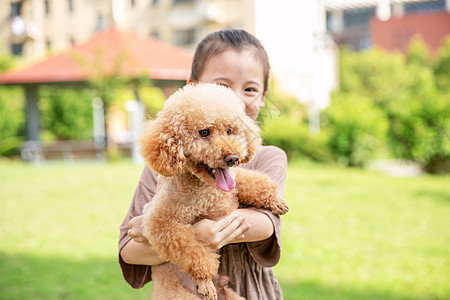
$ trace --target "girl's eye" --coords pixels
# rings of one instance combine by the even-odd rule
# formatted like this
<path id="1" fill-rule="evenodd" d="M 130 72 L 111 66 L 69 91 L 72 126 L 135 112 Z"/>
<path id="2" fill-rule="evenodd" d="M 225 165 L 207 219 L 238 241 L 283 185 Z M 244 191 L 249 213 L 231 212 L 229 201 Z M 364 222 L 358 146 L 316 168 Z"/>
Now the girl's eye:
<path id="1" fill-rule="evenodd" d="M 210 132 L 208 129 L 204 129 L 199 131 L 198 131 L 200 136 L 204 138 L 209 136 Z"/>
<path id="2" fill-rule="evenodd" d="M 227 129 L 227 135 L 230 135 L 231 133 L 231 129 Z"/>
<path id="3" fill-rule="evenodd" d="M 223 83 L 217 83 L 217 85 L 223 86 L 228 88 L 228 85 Z"/>
<path id="4" fill-rule="evenodd" d="M 247 88 L 246 87 L 245 92 L 255 93 L 258 91 L 256 89 L 249 87 L 251 88 Z"/>

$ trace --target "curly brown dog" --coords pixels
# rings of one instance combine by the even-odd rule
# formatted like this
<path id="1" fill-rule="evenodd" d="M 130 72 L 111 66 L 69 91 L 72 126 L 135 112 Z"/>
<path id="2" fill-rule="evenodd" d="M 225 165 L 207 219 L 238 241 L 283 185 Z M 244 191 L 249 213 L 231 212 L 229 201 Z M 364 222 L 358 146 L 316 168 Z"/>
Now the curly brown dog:
<path id="1" fill-rule="evenodd" d="M 284 201 L 276 196 L 277 185 L 266 175 L 260 172 L 232 167 L 249 162 L 253 157 L 261 142 L 256 122 L 245 114 L 244 106 L 231 89 L 213 84 L 200 84 L 186 86 L 173 94 L 166 102 L 162 111 L 158 113 L 157 118 L 149 123 L 139 141 L 142 155 L 147 163 L 160 177 L 156 193 L 151 202 L 144 208 L 143 234 L 160 255 L 170 263 L 152 267 L 153 288 L 152 299 L 199 299 L 198 296 L 182 287 L 180 281 L 179 269 L 188 274 L 198 284 L 198 292 L 206 299 L 217 299 L 218 295 L 213 280 L 219 268 L 219 255 L 198 238 L 191 224 L 204 218 L 215 219 L 229 214 L 241 205 L 269 209 L 276 214 L 284 214 L 289 210 Z M 226 287 L 219 292 L 227 299 L 243 299 Z"/>

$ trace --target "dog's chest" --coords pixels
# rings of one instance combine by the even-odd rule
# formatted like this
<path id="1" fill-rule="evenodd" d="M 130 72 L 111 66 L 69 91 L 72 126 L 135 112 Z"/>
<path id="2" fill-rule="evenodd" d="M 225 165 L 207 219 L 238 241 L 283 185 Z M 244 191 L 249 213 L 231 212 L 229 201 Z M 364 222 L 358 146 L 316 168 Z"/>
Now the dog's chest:
<path id="1" fill-rule="evenodd" d="M 231 192 L 226 192 L 220 191 L 216 188 L 210 188 L 210 192 L 206 194 L 202 193 L 198 196 L 198 200 L 204 208 L 201 217 L 211 219 L 215 219 L 229 214 L 233 211 L 238 208 L 239 205 L 235 190 Z"/>
<path id="2" fill-rule="evenodd" d="M 158 189 L 152 202 L 160 210 L 165 211 L 174 217 L 179 218 L 181 222 L 192 223 L 204 218 L 213 219 L 221 217 L 229 214 L 239 207 L 237 196 L 237 191 L 225 192 L 221 191 L 215 187 L 206 185 L 198 186 L 180 185 L 174 180 L 167 178 L 163 178 L 158 184 Z"/>
<path id="3" fill-rule="evenodd" d="M 219 218 L 227 215 L 239 207 L 238 201 L 235 192 L 223 192 L 214 187 L 203 187 L 203 188 L 193 191 L 184 203 L 185 209 L 189 211 L 194 218 L 191 222 L 195 222 L 203 218 L 214 219 Z"/>

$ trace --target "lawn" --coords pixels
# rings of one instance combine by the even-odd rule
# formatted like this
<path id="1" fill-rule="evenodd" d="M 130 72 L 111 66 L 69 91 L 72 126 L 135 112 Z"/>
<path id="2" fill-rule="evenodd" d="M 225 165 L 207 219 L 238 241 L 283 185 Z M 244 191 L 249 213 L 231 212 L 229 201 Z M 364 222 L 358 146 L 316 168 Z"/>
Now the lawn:
<path id="1" fill-rule="evenodd" d="M 450 299 L 450 176 L 424 176 L 408 178 L 391 178 L 379 173 L 317 165 L 305 162 L 290 163 L 284 196 L 292 210 L 283 218 L 282 258 L 275 270 L 287 299 Z M 117 247 L 118 227 L 125 214 L 139 178 L 142 167 L 126 162 L 111 164 L 61 164 L 27 165 L 17 162 L 0 161 L 0 299 L 148 299 L 150 285 L 141 290 L 134 290 L 125 283 L 117 263 Z"/>

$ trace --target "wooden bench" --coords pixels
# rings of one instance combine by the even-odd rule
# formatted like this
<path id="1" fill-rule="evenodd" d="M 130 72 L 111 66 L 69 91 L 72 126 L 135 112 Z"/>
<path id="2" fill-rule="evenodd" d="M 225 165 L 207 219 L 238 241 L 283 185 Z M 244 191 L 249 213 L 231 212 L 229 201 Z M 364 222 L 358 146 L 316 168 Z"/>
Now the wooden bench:
<path id="1" fill-rule="evenodd" d="M 49 143 L 45 143 L 34 141 L 26 141 L 21 150 L 21 154 L 22 160 L 29 162 L 35 162 L 35 163 L 47 161 L 66 161 L 71 162 L 75 161 L 98 160 L 106 160 L 105 148 L 96 147 L 93 141 L 87 140 L 82 141 L 58 141 Z"/>

